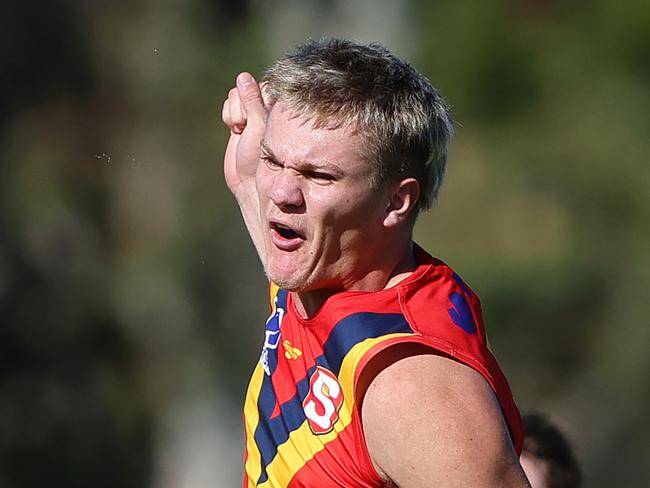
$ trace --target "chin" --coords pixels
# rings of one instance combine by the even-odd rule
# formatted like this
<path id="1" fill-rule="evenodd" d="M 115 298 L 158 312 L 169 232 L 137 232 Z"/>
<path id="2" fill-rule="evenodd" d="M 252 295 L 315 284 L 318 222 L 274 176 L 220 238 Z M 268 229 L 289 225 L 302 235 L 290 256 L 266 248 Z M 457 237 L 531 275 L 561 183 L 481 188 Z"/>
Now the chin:
<path id="1" fill-rule="evenodd" d="M 276 273 L 266 270 L 266 275 L 268 280 L 273 283 L 280 287 L 281 289 L 289 291 L 301 291 L 305 289 L 306 285 L 306 280 L 303 278 L 294 274 L 292 275 L 288 275 L 285 273 Z"/>

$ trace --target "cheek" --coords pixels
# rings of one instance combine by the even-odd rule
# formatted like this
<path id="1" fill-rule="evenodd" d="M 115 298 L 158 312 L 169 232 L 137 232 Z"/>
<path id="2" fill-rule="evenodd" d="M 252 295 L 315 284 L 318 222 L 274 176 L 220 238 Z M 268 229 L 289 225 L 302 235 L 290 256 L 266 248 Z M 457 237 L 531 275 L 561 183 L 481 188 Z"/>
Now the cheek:
<path id="1" fill-rule="evenodd" d="M 313 222 L 317 222 L 327 226 L 336 221 L 341 209 L 339 205 L 340 197 L 333 192 L 328 191 L 327 187 L 313 187 L 308 189 L 305 195 L 307 216 Z"/>
<path id="2" fill-rule="evenodd" d="M 379 196 L 375 193 L 363 192 L 358 192 L 341 199 L 340 206 L 346 216 L 347 220 L 355 224 L 355 226 L 370 226 L 377 222 L 382 213 L 381 205 Z"/>
<path id="3" fill-rule="evenodd" d="M 339 235 L 363 232 L 367 229 L 374 226 L 379 220 L 378 205 L 377 198 L 369 197 L 366 193 L 352 192 L 347 192 L 346 194 L 326 195 L 321 194 L 317 195 L 313 195 L 312 201 L 314 204 L 312 215 L 318 215 L 318 219 L 325 226 L 329 227 L 334 231 L 333 234 Z"/>

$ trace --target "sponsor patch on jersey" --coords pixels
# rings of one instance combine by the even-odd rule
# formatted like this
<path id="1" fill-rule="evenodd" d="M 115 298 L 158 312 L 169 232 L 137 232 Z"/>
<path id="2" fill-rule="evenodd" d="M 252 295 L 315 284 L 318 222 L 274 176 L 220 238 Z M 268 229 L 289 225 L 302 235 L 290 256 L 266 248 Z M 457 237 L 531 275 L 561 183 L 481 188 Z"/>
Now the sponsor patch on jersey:
<path id="1" fill-rule="evenodd" d="M 310 378 L 309 392 L 303 402 L 303 409 L 311 430 L 316 435 L 326 434 L 332 430 L 339 417 L 338 413 L 343 402 L 343 396 L 342 389 L 335 375 L 327 369 L 316 365 L 316 369 Z"/>
<path id="2" fill-rule="evenodd" d="M 287 359 L 291 359 L 295 360 L 296 359 L 302 355 L 302 351 L 298 348 L 293 346 L 289 340 L 284 340 L 282 343 L 285 349 L 285 356 Z"/>

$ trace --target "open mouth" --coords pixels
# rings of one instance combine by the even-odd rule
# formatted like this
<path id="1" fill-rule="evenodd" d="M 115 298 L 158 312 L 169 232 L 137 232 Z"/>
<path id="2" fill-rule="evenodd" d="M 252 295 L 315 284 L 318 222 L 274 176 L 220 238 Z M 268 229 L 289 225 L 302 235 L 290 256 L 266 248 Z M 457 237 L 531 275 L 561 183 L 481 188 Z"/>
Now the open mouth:
<path id="1" fill-rule="evenodd" d="M 302 236 L 298 233 L 289 227 L 282 224 L 276 223 L 272 223 L 271 226 L 278 234 L 285 239 L 289 239 L 302 238 Z"/>

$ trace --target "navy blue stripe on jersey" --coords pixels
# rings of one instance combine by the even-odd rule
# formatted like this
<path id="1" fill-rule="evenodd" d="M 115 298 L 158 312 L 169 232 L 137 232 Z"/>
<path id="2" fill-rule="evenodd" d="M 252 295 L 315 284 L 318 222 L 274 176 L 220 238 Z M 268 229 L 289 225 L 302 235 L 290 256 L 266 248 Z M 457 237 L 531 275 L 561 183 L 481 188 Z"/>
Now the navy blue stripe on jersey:
<path id="1" fill-rule="evenodd" d="M 279 289 L 276 296 L 278 297 L 277 305 L 285 309 L 286 309 L 287 305 L 287 300 L 289 292 L 287 290 Z"/>
<path id="2" fill-rule="evenodd" d="M 393 333 L 414 333 L 402 314 L 385 314 L 365 312 L 361 312 L 346 317 L 337 323 L 324 345 L 324 363 L 320 363 L 317 358 L 318 364 L 325 367 L 338 376 L 343 359 L 354 345 L 369 338 L 374 338 Z"/>
<path id="3" fill-rule="evenodd" d="M 271 418 L 277 402 L 271 379 L 265 375 L 258 401 L 258 407 L 260 415 L 259 423 L 255 431 L 254 438 L 261 456 L 262 471 L 257 483 L 260 484 L 268 480 L 266 468 L 277 454 L 277 447 L 287 441 L 291 432 L 300 427 L 306 419 L 302 404 L 309 391 L 309 379 L 316 369 L 314 365 L 307 371 L 306 376 L 297 383 L 297 394 L 280 406 L 280 415 Z M 343 360 L 350 350 L 358 343 L 370 338 L 374 338 L 393 333 L 412 333 L 413 331 L 402 314 L 386 314 L 363 312 L 345 317 L 336 324 L 324 345 L 324 354 L 316 358 L 316 365 L 326 368 L 338 376 Z"/>

